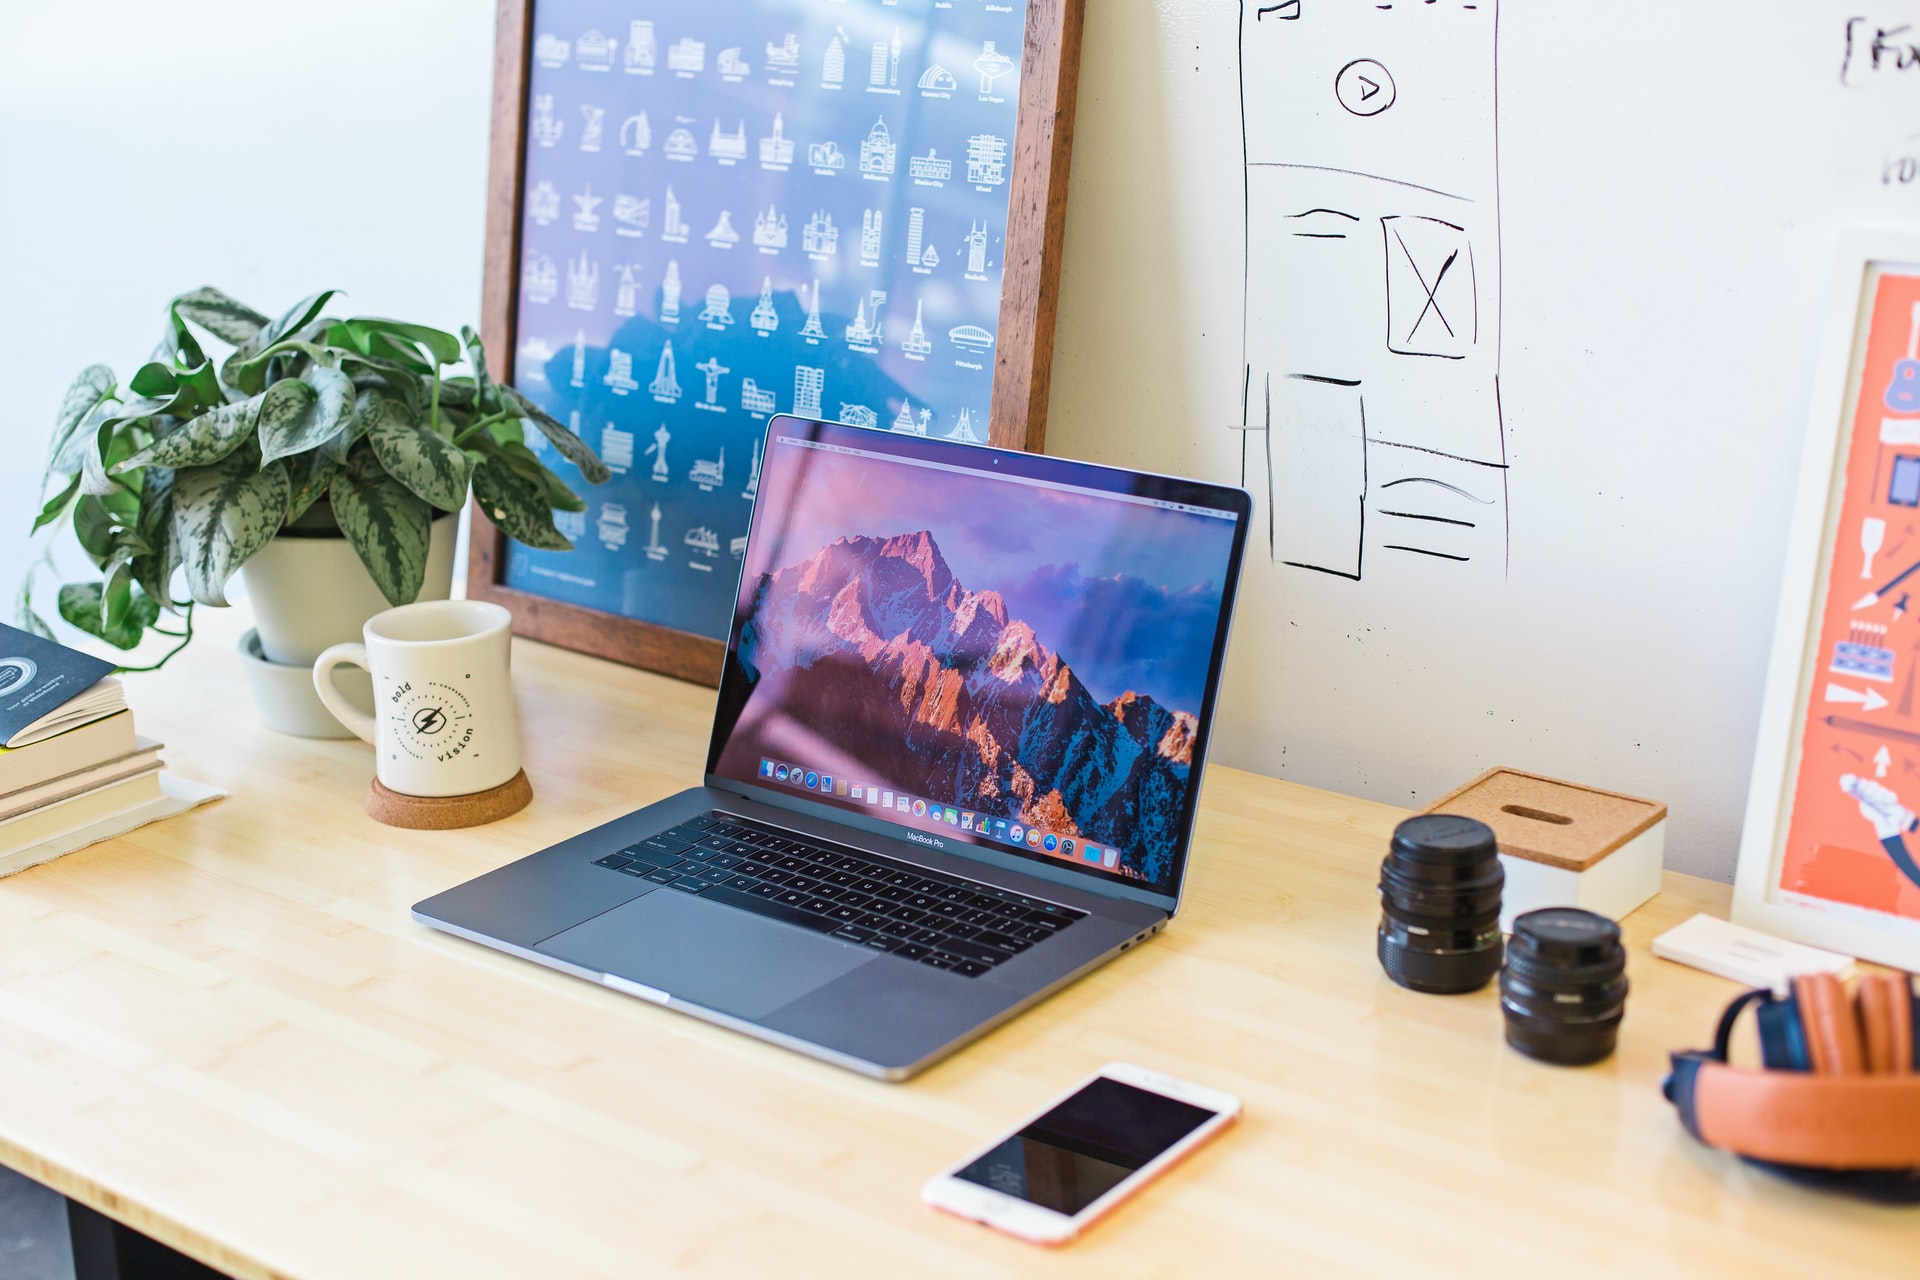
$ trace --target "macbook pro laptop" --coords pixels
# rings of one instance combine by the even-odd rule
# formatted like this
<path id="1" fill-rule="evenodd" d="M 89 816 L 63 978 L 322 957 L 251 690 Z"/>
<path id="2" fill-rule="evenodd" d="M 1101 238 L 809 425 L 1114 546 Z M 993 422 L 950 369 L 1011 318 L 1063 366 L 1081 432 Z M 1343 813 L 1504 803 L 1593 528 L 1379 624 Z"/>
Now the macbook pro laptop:
<path id="1" fill-rule="evenodd" d="M 416 904 L 422 923 L 867 1074 L 901 1080 L 1161 929 L 1178 908 L 1250 510 L 1242 489 L 785 416 L 770 422 L 702 784 Z"/>

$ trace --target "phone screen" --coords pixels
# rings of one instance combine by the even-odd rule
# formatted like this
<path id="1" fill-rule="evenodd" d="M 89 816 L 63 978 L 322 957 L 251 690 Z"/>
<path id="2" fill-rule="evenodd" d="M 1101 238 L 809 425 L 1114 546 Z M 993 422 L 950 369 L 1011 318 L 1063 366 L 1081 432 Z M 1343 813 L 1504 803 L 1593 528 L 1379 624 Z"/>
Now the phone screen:
<path id="1" fill-rule="evenodd" d="M 1102 1076 L 959 1171 L 954 1176 L 1068 1216 L 1076 1214 L 1217 1114 L 1210 1110 Z"/>

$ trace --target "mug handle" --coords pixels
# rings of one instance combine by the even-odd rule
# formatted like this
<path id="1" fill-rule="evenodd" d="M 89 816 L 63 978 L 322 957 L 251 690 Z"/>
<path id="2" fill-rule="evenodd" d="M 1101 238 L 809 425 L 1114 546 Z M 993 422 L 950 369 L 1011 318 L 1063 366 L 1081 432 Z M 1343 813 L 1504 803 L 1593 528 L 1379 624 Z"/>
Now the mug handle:
<path id="1" fill-rule="evenodd" d="M 330 647 L 320 654 L 313 666 L 312 677 L 316 694 L 329 712 L 354 734 L 369 744 L 375 744 L 377 727 L 375 719 L 354 707 L 339 691 L 332 678 L 333 669 L 340 665 L 352 665 L 371 670 L 365 645 L 357 643 L 341 643 Z"/>

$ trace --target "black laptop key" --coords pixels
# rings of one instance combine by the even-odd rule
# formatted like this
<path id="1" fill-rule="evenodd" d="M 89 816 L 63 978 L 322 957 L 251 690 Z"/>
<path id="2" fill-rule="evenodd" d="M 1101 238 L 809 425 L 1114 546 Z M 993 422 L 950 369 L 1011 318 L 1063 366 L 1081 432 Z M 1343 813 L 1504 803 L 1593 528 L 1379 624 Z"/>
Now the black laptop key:
<path id="1" fill-rule="evenodd" d="M 644 878 L 662 884 L 670 884 L 679 878 L 672 872 L 656 868 L 646 873 Z"/>
<path id="2" fill-rule="evenodd" d="M 964 976 L 978 976 L 988 971 L 988 966 L 975 961 L 965 960 L 954 966 L 954 971 Z"/>
<path id="3" fill-rule="evenodd" d="M 797 908 L 809 900 L 810 895 L 802 891 L 789 889 L 779 893 L 774 900 Z"/>
<path id="4" fill-rule="evenodd" d="M 629 865 L 632 861 L 626 854 L 611 854 L 596 861 L 595 865 L 617 870 Z"/>
<path id="5" fill-rule="evenodd" d="M 718 851 L 709 847 L 701 845 L 695 845 L 684 851 L 684 858 L 706 862 L 720 856 Z"/>
<path id="6" fill-rule="evenodd" d="M 824 898 L 816 897 L 810 897 L 802 905 L 804 910 L 827 916 L 831 916 L 838 904 Z"/>
<path id="7" fill-rule="evenodd" d="M 735 854 L 721 854 L 708 860 L 710 866 L 731 870 L 739 867 L 747 860 Z"/>
<path id="8" fill-rule="evenodd" d="M 779 886 L 762 881 L 756 883 L 747 891 L 756 897 L 767 899 L 776 899 L 781 891 Z"/>
<path id="9" fill-rule="evenodd" d="M 974 941 L 1012 953 L 1016 953 L 1025 950 L 1028 944 L 1025 940 L 990 931 L 983 931 L 975 935 Z"/>
<path id="10" fill-rule="evenodd" d="M 926 918 L 927 913 L 913 908 L 900 905 L 892 905 L 887 912 L 893 919 L 910 924 L 916 923 Z M 881 909 L 876 905 L 876 910 Z"/>
<path id="11" fill-rule="evenodd" d="M 949 936 L 944 938 L 936 945 L 942 950 L 960 958 L 976 960 L 991 964 L 1000 962 L 1008 957 L 1006 953 L 981 944 L 976 941 L 959 939 Z"/>
<path id="12" fill-rule="evenodd" d="M 682 876 L 675 879 L 670 886 L 678 890 L 691 893 L 702 893 L 712 886 L 710 882 L 693 876 Z"/>
<path id="13" fill-rule="evenodd" d="M 891 952 L 901 945 L 897 940 L 883 935 L 876 934 L 867 938 L 862 945 L 872 950 L 884 952 Z"/>
<path id="14" fill-rule="evenodd" d="M 648 848 L 643 845 L 634 845 L 620 851 L 620 855 L 655 867 L 669 867 L 677 864 L 684 860 L 679 854 L 665 852 Z"/>
<path id="15" fill-rule="evenodd" d="M 791 873 L 770 869 L 755 873 L 762 882 L 783 886 L 787 885 L 793 877 Z"/>
<path id="16" fill-rule="evenodd" d="M 855 943 L 863 943 L 874 936 L 869 930 L 850 924 L 844 924 L 832 931 L 830 936 Z"/>
<path id="17" fill-rule="evenodd" d="M 716 825 L 720 820 L 717 814 L 707 814 L 692 818 L 680 825 L 697 829 L 703 829 Z"/>
<path id="18" fill-rule="evenodd" d="M 791 924 L 819 933 L 829 933 L 840 924 L 819 915 L 814 915 L 777 901 L 739 892 L 722 886 L 716 886 L 699 895 L 705 900 L 736 907 L 754 914 Z"/>
<path id="19" fill-rule="evenodd" d="M 848 923 L 854 923 L 866 914 L 857 907 L 840 905 L 828 913 L 833 918 Z"/>
<path id="20" fill-rule="evenodd" d="M 622 873 L 637 877 L 647 877 L 657 870 L 652 864 L 641 862 L 631 862 L 617 869 Z"/>
<path id="21" fill-rule="evenodd" d="M 962 962 L 961 958 L 935 951 L 921 958 L 919 962 L 938 969 L 951 970 L 958 964 Z"/>

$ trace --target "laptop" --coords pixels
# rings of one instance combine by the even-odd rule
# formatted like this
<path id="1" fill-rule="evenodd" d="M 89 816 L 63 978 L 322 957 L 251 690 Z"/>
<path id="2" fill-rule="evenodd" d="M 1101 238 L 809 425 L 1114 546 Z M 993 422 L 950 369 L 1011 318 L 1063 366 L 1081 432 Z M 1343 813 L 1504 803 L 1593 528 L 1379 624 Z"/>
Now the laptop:
<path id="1" fill-rule="evenodd" d="M 702 784 L 416 904 L 413 917 L 429 926 L 878 1078 L 902 1080 L 1161 930 L 1178 909 L 1251 505 L 1242 489 L 783 415 L 769 422 Z"/>

